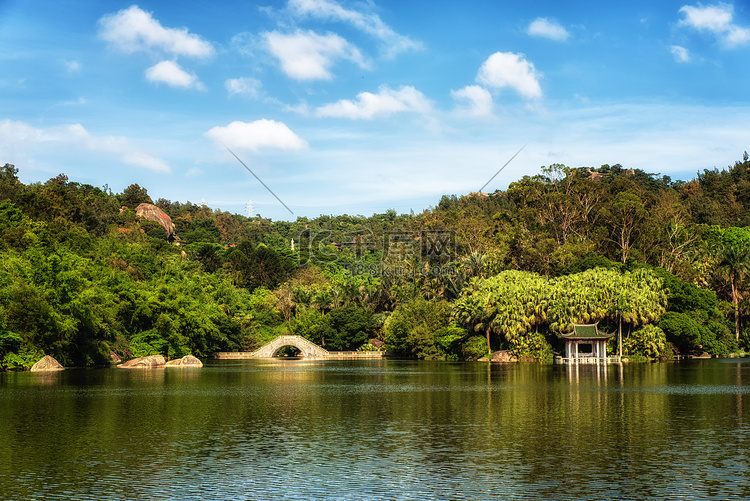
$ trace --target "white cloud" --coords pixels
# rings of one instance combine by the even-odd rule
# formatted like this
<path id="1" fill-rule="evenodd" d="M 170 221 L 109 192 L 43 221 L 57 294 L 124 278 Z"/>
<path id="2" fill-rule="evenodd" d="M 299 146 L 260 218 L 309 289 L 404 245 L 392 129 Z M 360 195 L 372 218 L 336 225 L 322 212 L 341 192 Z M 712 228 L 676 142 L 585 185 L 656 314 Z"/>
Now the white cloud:
<path id="1" fill-rule="evenodd" d="M 283 111 L 288 112 L 295 113 L 304 116 L 309 116 L 311 112 L 309 104 L 305 101 L 301 101 L 295 105 L 287 104 L 277 100 L 271 100 L 276 102 L 281 107 Z"/>
<path id="2" fill-rule="evenodd" d="M 243 77 L 239 78 L 229 79 L 225 81 L 225 86 L 230 96 L 237 95 L 241 95 L 252 98 L 258 97 L 262 84 L 259 80 L 247 77 Z"/>
<path id="3" fill-rule="evenodd" d="M 384 23 L 376 13 L 366 13 L 345 8 L 335 1 L 327 0 L 289 0 L 288 5 L 291 12 L 300 16 L 306 16 L 324 20 L 331 20 L 347 23 L 364 32 L 380 40 L 384 45 L 384 53 L 391 58 L 401 52 L 412 50 L 422 50 L 422 44 L 396 32 Z"/>
<path id="4" fill-rule="evenodd" d="M 174 87 L 189 88 L 194 88 L 200 90 L 205 90 L 205 86 L 199 81 L 196 75 L 188 73 L 184 70 L 176 63 L 172 61 L 162 61 L 147 69 L 145 73 L 147 80 L 157 83 L 165 83 L 170 86 Z"/>
<path id="5" fill-rule="evenodd" d="M 377 94 L 363 92 L 357 95 L 356 101 L 346 99 L 317 108 L 316 115 L 322 117 L 336 117 L 354 119 L 371 119 L 390 115 L 399 112 L 417 112 L 426 113 L 432 109 L 432 104 L 423 94 L 411 86 L 404 86 L 397 90 L 393 90 L 386 86 L 381 86 Z"/>
<path id="6" fill-rule="evenodd" d="M 0 147 L 10 143 L 14 146 L 31 146 L 35 149 L 40 146 L 49 145 L 58 148 L 69 148 L 107 152 L 120 155 L 120 161 L 126 164 L 145 168 L 153 171 L 166 173 L 170 172 L 170 167 L 165 161 L 142 152 L 124 137 L 110 136 L 95 136 L 91 134 L 80 124 L 69 124 L 55 127 L 41 128 L 33 127 L 23 122 L 4 120 L 0 122 Z"/>
<path id="7" fill-rule="evenodd" d="M 733 5 L 720 3 L 719 4 L 707 6 L 692 6 L 686 5 L 680 8 L 679 12 L 684 14 L 684 18 L 680 21 L 680 25 L 687 26 L 698 31 L 709 32 L 715 35 L 720 42 L 730 47 L 742 45 L 750 42 L 750 28 L 739 26 L 733 22 Z"/>
<path id="8" fill-rule="evenodd" d="M 159 21 L 153 18 L 151 13 L 143 11 L 138 6 L 134 5 L 117 13 L 104 15 L 99 21 L 100 29 L 100 37 L 111 43 L 119 49 L 128 53 L 158 49 L 176 55 L 196 57 L 208 57 L 214 55 L 214 48 L 210 43 L 199 36 L 188 32 L 187 28 L 164 28 Z"/>
<path id="9" fill-rule="evenodd" d="M 243 56 L 254 57 L 259 49 L 265 49 L 265 45 L 266 45 L 261 36 L 255 33 L 245 32 L 241 32 L 234 35 L 230 40 L 230 47 Z"/>
<path id="10" fill-rule="evenodd" d="M 357 48 L 338 35 L 334 34 L 319 35 L 311 31 L 298 30 L 292 34 L 284 34 L 276 31 L 264 33 L 264 37 L 269 51 L 280 61 L 284 73 L 291 78 L 299 80 L 330 80 L 332 76 L 330 69 L 336 60 L 342 59 L 349 60 L 364 68 L 369 67 Z"/>
<path id="11" fill-rule="evenodd" d="M 492 115 L 493 101 L 491 94 L 483 87 L 475 85 L 470 85 L 458 90 L 452 90 L 451 95 L 454 100 L 465 102 L 467 105 L 459 110 L 460 111 L 474 117 L 484 117 Z"/>
<path id="12" fill-rule="evenodd" d="M 68 60 L 70 61 L 65 61 L 65 67 L 67 72 L 72 74 L 73 73 L 80 71 L 81 67 L 81 65 L 78 61 L 72 60 Z"/>
<path id="13" fill-rule="evenodd" d="M 676 62 L 682 63 L 686 63 L 691 61 L 690 52 L 685 48 L 680 46 L 674 45 L 669 48 Z"/>
<path id="14" fill-rule="evenodd" d="M 487 86 L 499 89 L 510 87 L 527 99 L 538 98 L 542 96 L 542 91 L 538 81 L 539 77 L 532 63 L 526 60 L 523 54 L 496 52 L 485 61 L 479 70 L 476 81 Z"/>
<path id="15" fill-rule="evenodd" d="M 704 7 L 702 6 L 697 7 L 685 5 L 678 11 L 685 14 L 685 18 L 679 22 L 699 30 L 702 29 L 717 32 L 725 31 L 731 24 L 733 15 L 732 6 L 723 4 Z"/>
<path id="16" fill-rule="evenodd" d="M 167 173 L 170 172 L 169 166 L 162 160 L 137 151 L 123 152 L 122 160 L 124 163 L 141 167 L 154 171 Z"/>
<path id="17" fill-rule="evenodd" d="M 750 29 L 742 27 L 732 26 L 725 36 L 725 42 L 730 46 L 736 46 L 743 45 L 750 42 Z"/>
<path id="18" fill-rule="evenodd" d="M 235 121 L 224 127 L 218 126 L 212 128 L 204 135 L 232 149 L 238 149 L 250 151 L 255 151 L 268 148 L 286 150 L 299 150 L 307 148 L 307 142 L 298 136 L 282 122 L 265 119 L 261 119 L 253 122 Z"/>
<path id="19" fill-rule="evenodd" d="M 85 105 L 89 102 L 88 101 L 87 99 L 83 97 L 78 97 L 80 98 L 70 100 L 62 101 L 56 104 L 56 106 L 64 107 L 75 106 L 80 106 Z"/>
<path id="20" fill-rule="evenodd" d="M 569 32 L 564 27 L 554 20 L 552 21 L 546 18 L 536 18 L 529 26 L 526 33 L 531 36 L 536 36 L 551 39 L 557 41 L 565 41 L 570 36 Z"/>

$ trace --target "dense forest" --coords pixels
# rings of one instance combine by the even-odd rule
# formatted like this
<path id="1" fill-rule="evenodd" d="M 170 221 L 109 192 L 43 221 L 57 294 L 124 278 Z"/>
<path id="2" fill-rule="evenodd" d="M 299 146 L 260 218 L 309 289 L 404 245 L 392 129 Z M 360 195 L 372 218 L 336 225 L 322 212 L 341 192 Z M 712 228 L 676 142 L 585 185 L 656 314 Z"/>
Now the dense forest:
<path id="1" fill-rule="evenodd" d="M 92 366 L 155 353 L 173 359 L 188 354 L 205 357 L 216 351 L 252 350 L 284 332 L 301 335 L 331 350 L 386 350 L 392 356 L 450 360 L 475 360 L 497 350 L 508 350 L 520 359 L 549 360 L 562 349 L 561 334 L 571 331 L 573 324 L 598 322 L 603 331 L 622 330 L 624 356 L 655 358 L 704 353 L 722 357 L 750 348 L 748 288 L 750 271 L 750 163 L 746 152 L 742 160 L 723 170 L 706 170 L 687 183 L 618 165 L 576 168 L 553 164 L 510 185 L 506 191 L 443 197 L 436 206 L 417 214 L 397 214 L 393 209 L 370 217 L 341 215 L 283 221 L 231 214 L 200 205 L 151 198 L 146 188 L 133 184 L 121 193 L 71 181 L 64 173 L 44 183 L 22 184 L 14 164 L 0 168 L 0 369 L 28 368 L 46 353 L 68 366 Z M 173 229 L 135 212 L 141 204 L 153 204 L 170 218 Z"/>

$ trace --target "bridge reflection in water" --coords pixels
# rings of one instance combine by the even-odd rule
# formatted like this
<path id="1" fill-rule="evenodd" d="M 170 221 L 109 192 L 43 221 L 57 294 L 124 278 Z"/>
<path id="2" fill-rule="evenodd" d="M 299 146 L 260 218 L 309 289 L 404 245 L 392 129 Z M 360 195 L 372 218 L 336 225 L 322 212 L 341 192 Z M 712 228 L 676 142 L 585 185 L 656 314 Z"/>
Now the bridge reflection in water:
<path id="1" fill-rule="evenodd" d="M 255 359 L 274 358 L 284 347 L 292 347 L 297 349 L 301 358 L 307 359 L 330 360 L 382 359 L 384 353 L 381 351 L 329 351 L 300 336 L 293 335 L 291 336 L 280 336 L 257 350 L 250 352 L 218 352 L 213 354 L 211 358 L 222 359 Z"/>

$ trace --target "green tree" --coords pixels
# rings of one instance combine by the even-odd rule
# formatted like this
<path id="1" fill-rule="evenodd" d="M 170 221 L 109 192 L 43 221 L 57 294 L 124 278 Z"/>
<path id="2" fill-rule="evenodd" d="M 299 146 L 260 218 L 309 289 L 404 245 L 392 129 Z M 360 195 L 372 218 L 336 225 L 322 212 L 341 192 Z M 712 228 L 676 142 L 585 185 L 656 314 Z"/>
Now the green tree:
<path id="1" fill-rule="evenodd" d="M 671 358 L 671 352 L 669 348 L 665 334 L 659 327 L 652 325 L 646 325 L 641 328 L 633 332 L 623 343 L 624 355 L 633 355 L 644 356 L 650 358 Z"/>
<path id="2" fill-rule="evenodd" d="M 548 345 L 537 329 L 531 330 L 547 320 L 548 290 L 548 282 L 542 277 L 533 273 L 508 270 L 488 279 L 473 279 L 463 292 L 460 298 L 453 303 L 453 315 L 457 322 L 475 331 L 484 332 L 489 350 L 488 354 L 491 358 L 491 333 L 500 336 L 508 343 L 517 356 L 548 357 L 551 353 Z"/>
<path id="3" fill-rule="evenodd" d="M 292 333 L 303 337 L 321 346 L 326 346 L 326 340 L 334 338 L 337 334 L 330 324 L 330 315 L 325 315 L 319 311 L 311 308 L 298 309 L 296 316 L 289 321 L 289 328 Z"/>
<path id="4" fill-rule="evenodd" d="M 422 298 L 415 298 L 410 301 L 400 304 L 384 323 L 385 341 L 388 352 L 404 356 L 414 357 L 422 359 L 445 359 L 458 354 L 460 347 L 458 343 L 466 334 L 465 330 L 457 327 L 452 321 L 450 307 L 445 301 L 429 301 Z"/>
<path id="5" fill-rule="evenodd" d="M 0 170 L 0 200 L 7 200 L 11 202 L 16 202 L 23 187 L 17 178 L 18 170 L 14 165 L 6 163 Z"/>
<path id="6" fill-rule="evenodd" d="M 123 190 L 123 192 L 119 197 L 122 204 L 130 209 L 135 209 L 139 204 L 144 203 L 152 204 L 153 202 L 151 198 L 148 194 L 147 189 L 142 187 L 137 184 L 131 184 Z"/>
<path id="7" fill-rule="evenodd" d="M 367 341 L 374 335 L 375 327 L 373 315 L 367 309 L 355 306 L 348 306 L 335 309 L 328 314 L 328 322 L 333 330 L 325 347 L 337 350 L 355 350 Z"/>
<path id="8" fill-rule="evenodd" d="M 731 243 L 723 246 L 720 252 L 717 266 L 717 270 L 720 276 L 729 283 L 731 291 L 731 298 L 734 306 L 735 328 L 735 333 L 736 341 L 739 341 L 740 322 L 739 299 L 744 286 L 744 282 L 750 272 L 750 247 L 739 243 L 731 244 Z"/>
<path id="9" fill-rule="evenodd" d="M 632 253 L 634 245 L 638 238 L 649 215 L 640 197 L 636 194 L 624 191 L 617 194 L 610 206 L 600 209 L 600 215 L 609 224 L 610 232 L 609 240 L 615 244 L 619 250 L 621 262 L 625 263 Z"/>

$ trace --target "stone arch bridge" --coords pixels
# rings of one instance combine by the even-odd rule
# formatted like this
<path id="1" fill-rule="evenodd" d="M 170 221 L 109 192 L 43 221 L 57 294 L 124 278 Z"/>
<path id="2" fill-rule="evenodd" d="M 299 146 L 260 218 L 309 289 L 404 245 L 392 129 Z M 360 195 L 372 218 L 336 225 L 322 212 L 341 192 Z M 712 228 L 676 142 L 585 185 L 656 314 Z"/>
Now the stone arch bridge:
<path id="1" fill-rule="evenodd" d="M 280 336 L 275 339 L 254 352 L 252 352 L 253 358 L 272 358 L 283 348 L 289 346 L 297 348 L 300 352 L 300 356 L 307 358 L 328 358 L 330 353 L 323 348 L 300 336 L 293 335 L 291 336 Z"/>
<path id="2" fill-rule="evenodd" d="M 302 358 L 309 359 L 323 359 L 340 360 L 363 359 L 379 359 L 383 358 L 384 353 L 380 351 L 344 352 L 329 351 L 300 336 L 293 335 L 277 336 L 277 338 L 253 352 L 224 352 L 214 353 L 212 358 L 225 359 L 237 359 L 274 358 L 281 349 L 288 346 L 294 347 L 298 349 Z"/>

